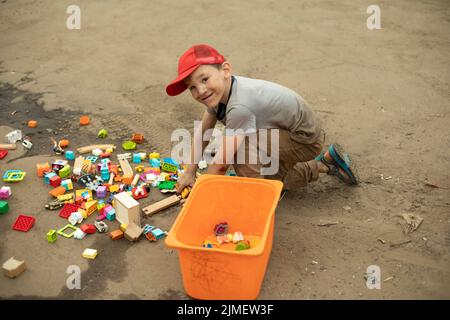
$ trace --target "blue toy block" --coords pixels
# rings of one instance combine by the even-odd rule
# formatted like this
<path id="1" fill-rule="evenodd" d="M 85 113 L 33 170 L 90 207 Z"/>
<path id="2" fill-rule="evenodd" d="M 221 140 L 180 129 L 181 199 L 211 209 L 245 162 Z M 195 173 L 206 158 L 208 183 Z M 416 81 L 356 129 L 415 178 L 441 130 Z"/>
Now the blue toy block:
<path id="1" fill-rule="evenodd" d="M 134 153 L 133 156 L 133 163 L 141 163 L 141 157 L 139 153 Z"/>
<path id="2" fill-rule="evenodd" d="M 164 158 L 162 162 L 171 164 L 175 166 L 179 169 L 180 168 L 178 163 L 174 160 L 171 158 Z"/>
<path id="3" fill-rule="evenodd" d="M 160 160 L 158 159 L 150 159 L 149 162 L 151 167 L 155 168 L 159 168 L 160 166 Z"/>
<path id="4" fill-rule="evenodd" d="M 111 212 L 108 212 L 106 216 L 107 220 L 111 221 L 115 220 L 115 210 L 114 212 L 110 211 Z"/>
<path id="5" fill-rule="evenodd" d="M 50 184 L 50 179 L 55 176 L 57 176 L 56 173 L 52 172 L 48 172 L 50 173 L 45 174 L 44 179 L 44 183 L 48 185 Z"/>
<path id="6" fill-rule="evenodd" d="M 157 240 L 161 239 L 162 238 L 167 234 L 161 230 L 162 229 L 157 228 L 150 231 L 150 232 L 154 235 Z"/>
<path id="7" fill-rule="evenodd" d="M 75 158 L 75 153 L 72 151 L 69 150 L 65 151 L 65 156 L 67 160 L 74 160 Z"/>
<path id="8" fill-rule="evenodd" d="M 97 161 L 98 157 L 96 156 L 88 156 L 84 159 L 91 161 L 91 163 L 95 163 Z"/>
<path id="9" fill-rule="evenodd" d="M 99 198 L 104 198 L 106 197 L 107 189 L 105 186 L 99 186 L 96 191 L 96 197 Z"/>

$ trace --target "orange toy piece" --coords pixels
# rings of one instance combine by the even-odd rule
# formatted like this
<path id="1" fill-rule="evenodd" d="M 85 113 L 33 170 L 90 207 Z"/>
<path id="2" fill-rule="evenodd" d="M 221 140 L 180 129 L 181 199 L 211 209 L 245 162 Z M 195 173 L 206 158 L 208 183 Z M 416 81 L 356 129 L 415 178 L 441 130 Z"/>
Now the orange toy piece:
<path id="1" fill-rule="evenodd" d="M 32 120 L 28 121 L 28 127 L 31 128 L 36 128 L 38 124 L 39 123 L 35 120 Z"/>
<path id="2" fill-rule="evenodd" d="M 47 163 L 40 163 L 42 164 L 37 164 L 37 173 L 38 177 L 42 177 L 44 176 L 46 172 L 51 172 L 51 169 L 49 164 Z"/>
<path id="3" fill-rule="evenodd" d="M 65 148 L 69 146 L 70 142 L 70 141 L 66 139 L 63 139 L 59 141 L 59 145 L 61 148 Z"/>
<path id="4" fill-rule="evenodd" d="M 144 137 L 143 134 L 142 134 L 137 133 L 132 135 L 132 139 L 130 139 L 134 142 L 138 143 L 142 143 L 144 141 Z"/>
<path id="5" fill-rule="evenodd" d="M 90 122 L 90 118 L 87 116 L 83 116 L 81 117 L 80 118 L 80 125 L 88 125 Z"/>
<path id="6" fill-rule="evenodd" d="M 49 192 L 49 194 L 56 198 L 57 197 L 60 195 L 61 195 L 65 194 L 66 190 L 63 186 L 59 186 L 55 188 Z"/>

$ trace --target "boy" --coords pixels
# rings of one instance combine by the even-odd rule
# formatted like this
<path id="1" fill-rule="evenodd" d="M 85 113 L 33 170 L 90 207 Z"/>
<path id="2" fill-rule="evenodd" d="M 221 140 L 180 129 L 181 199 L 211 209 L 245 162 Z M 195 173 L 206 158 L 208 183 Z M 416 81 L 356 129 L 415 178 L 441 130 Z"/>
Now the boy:
<path id="1" fill-rule="evenodd" d="M 166 87 L 167 94 L 171 96 L 177 95 L 188 89 L 195 100 L 207 107 L 203 115 L 199 134 L 195 135 L 189 163 L 185 172 L 178 180 L 176 187 L 178 194 L 187 186 L 193 186 L 200 158 L 196 160 L 194 146 L 201 146 L 201 152 L 208 145 L 209 141 L 201 141 L 205 131 L 214 128 L 218 119 L 225 125 L 226 132 L 214 157 L 213 163 L 208 164 L 207 174 L 225 174 L 230 164 L 229 159 L 233 159 L 232 164 L 238 176 L 278 179 L 283 181 L 286 189 L 294 185 L 303 186 L 318 179 L 319 173 L 325 173 L 336 176 L 349 185 L 356 185 L 358 181 L 354 168 L 347 154 L 344 154 L 339 145 L 333 143 L 325 152 L 321 152 L 324 144 L 325 135 L 316 116 L 303 98 L 290 89 L 274 83 L 232 75 L 231 65 L 217 50 L 207 45 L 194 45 L 179 58 L 178 77 Z M 263 174 L 266 165 L 259 159 L 252 164 L 246 157 L 244 162 L 236 164 L 237 152 L 243 147 L 248 157 L 252 146 L 248 142 L 251 135 L 256 136 L 257 148 L 253 142 L 253 150 L 267 147 L 267 154 L 280 163 L 277 171 L 270 174 Z M 267 131 L 267 139 L 261 143 L 261 128 Z"/>

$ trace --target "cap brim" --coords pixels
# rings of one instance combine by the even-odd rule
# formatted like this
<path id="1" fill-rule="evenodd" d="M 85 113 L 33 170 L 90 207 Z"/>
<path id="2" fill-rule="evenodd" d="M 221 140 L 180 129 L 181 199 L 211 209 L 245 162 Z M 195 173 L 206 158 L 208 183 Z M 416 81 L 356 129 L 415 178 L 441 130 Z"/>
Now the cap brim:
<path id="1" fill-rule="evenodd" d="M 184 82 L 185 79 L 201 65 L 194 65 L 194 66 L 188 69 L 182 73 L 166 87 L 166 93 L 170 96 L 175 96 L 181 93 L 185 90 L 187 89 L 187 88 Z"/>

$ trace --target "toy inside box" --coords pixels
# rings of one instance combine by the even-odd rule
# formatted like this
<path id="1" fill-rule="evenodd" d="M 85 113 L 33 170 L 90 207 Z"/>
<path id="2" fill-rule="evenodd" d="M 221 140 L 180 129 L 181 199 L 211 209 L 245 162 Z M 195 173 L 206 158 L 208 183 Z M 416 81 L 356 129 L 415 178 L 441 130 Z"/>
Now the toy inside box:
<path id="1" fill-rule="evenodd" d="M 201 175 L 195 184 L 186 203 L 177 217 L 166 239 L 167 246 L 175 248 L 179 251 L 180 266 L 186 293 L 193 298 L 202 299 L 256 299 L 259 294 L 264 277 L 272 246 L 275 210 L 278 202 L 282 187 L 282 183 L 278 181 L 261 179 L 208 175 Z M 237 249 L 235 244 L 224 244 L 219 247 L 204 247 L 200 245 L 210 238 L 214 241 L 215 236 L 212 232 L 212 227 L 225 220 L 230 226 L 230 233 L 240 231 L 244 238 L 249 241 L 250 248 Z"/>

